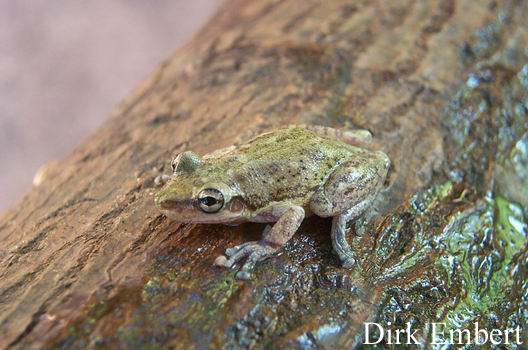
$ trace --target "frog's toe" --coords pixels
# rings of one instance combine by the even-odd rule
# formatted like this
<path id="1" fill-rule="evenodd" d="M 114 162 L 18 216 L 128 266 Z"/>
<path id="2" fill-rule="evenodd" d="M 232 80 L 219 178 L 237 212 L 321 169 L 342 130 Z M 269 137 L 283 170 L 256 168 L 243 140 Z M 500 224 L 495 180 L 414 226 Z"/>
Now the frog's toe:
<path id="1" fill-rule="evenodd" d="M 269 251 L 265 249 L 260 249 L 251 253 L 248 257 L 240 270 L 236 275 L 236 279 L 247 280 L 251 279 L 252 273 L 257 262 L 265 259 L 272 255 L 274 251 Z"/>
<path id="2" fill-rule="evenodd" d="M 230 257 L 229 258 L 225 263 L 226 268 L 227 267 L 231 267 L 236 263 L 244 258 L 249 256 L 255 251 L 255 247 L 253 242 L 249 242 L 242 245 L 227 249 L 225 254 Z"/>
<path id="3" fill-rule="evenodd" d="M 230 268 L 238 262 L 245 258 L 246 260 L 240 271 L 237 275 L 237 278 L 242 279 L 249 279 L 252 271 L 257 262 L 265 259 L 273 254 L 276 250 L 276 249 L 268 245 L 257 242 L 248 242 L 243 244 L 226 250 L 226 255 L 230 258 L 224 261 L 220 261 L 223 266 Z"/>
<path id="4" fill-rule="evenodd" d="M 227 261 L 227 259 L 224 255 L 220 255 L 215 259 L 214 264 L 216 266 L 221 266 L 223 267 Z"/>
<path id="5" fill-rule="evenodd" d="M 356 264 L 356 259 L 352 257 L 347 257 L 347 258 L 342 260 L 342 266 L 349 269 L 355 266 Z"/>
<path id="6" fill-rule="evenodd" d="M 238 246 L 234 246 L 236 247 L 227 248 L 225 251 L 226 256 L 230 257 L 236 253 L 239 249 L 238 250 Z"/>
<path id="7" fill-rule="evenodd" d="M 246 243 L 229 248 L 226 249 L 225 254 L 229 257 L 231 257 L 236 254 L 242 250 L 246 247 L 251 245 L 255 243 L 253 242 L 246 242 Z"/>
<path id="8" fill-rule="evenodd" d="M 255 266 L 258 259 L 256 255 L 250 255 L 240 270 L 236 275 L 236 278 L 242 280 L 250 280 L 253 271 Z"/>
<path id="9" fill-rule="evenodd" d="M 247 271 L 239 271 L 236 275 L 236 279 L 241 280 L 250 280 L 251 278 L 251 273 Z"/>

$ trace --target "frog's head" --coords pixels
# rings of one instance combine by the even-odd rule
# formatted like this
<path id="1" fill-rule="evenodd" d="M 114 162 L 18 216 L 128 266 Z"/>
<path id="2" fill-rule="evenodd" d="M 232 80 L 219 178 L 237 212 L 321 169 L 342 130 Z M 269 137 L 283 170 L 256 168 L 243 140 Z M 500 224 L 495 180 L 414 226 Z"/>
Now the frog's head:
<path id="1" fill-rule="evenodd" d="M 155 200 L 157 205 L 164 214 L 171 218 L 180 222 L 201 223 L 225 223 L 243 221 L 247 211 L 245 205 L 237 196 L 236 189 L 223 182 L 220 177 L 214 178 L 215 171 L 211 171 L 210 166 L 203 161 L 199 156 L 192 152 L 188 151 L 182 153 L 173 160 L 172 164 L 174 175 L 157 195 Z"/>

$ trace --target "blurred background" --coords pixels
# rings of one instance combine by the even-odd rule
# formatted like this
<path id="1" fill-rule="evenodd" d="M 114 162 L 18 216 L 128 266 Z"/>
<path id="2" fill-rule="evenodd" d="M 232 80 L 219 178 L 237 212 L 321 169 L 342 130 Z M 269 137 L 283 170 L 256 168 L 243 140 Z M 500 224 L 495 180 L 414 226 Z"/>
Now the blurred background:
<path id="1" fill-rule="evenodd" d="M 62 158 L 108 117 L 113 107 L 161 62 L 192 36 L 218 8 L 221 0 L 159 0 L 155 1 L 125 0 L 56 1 L 38 0 L 0 0 L 0 213 L 13 203 L 30 188 L 32 179 L 39 167 L 48 161 Z"/>

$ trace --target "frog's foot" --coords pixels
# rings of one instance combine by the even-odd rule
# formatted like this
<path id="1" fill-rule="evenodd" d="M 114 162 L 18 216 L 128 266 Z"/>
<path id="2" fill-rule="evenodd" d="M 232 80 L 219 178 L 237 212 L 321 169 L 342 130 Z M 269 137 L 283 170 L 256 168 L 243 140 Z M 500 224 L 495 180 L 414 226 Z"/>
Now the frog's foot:
<path id="1" fill-rule="evenodd" d="M 231 268 L 235 264 L 245 258 L 246 260 L 239 272 L 236 274 L 237 279 L 242 279 L 247 280 L 251 278 L 251 273 L 253 270 L 256 263 L 260 261 L 264 260 L 274 254 L 278 248 L 271 243 L 264 240 L 260 241 L 253 241 L 242 244 L 226 250 L 227 258 L 223 256 L 219 256 L 215 261 L 215 265 Z"/>
<path id="2" fill-rule="evenodd" d="M 275 212 L 281 212 L 281 215 L 273 226 L 267 226 L 263 233 L 263 238 L 259 241 L 253 241 L 242 244 L 226 250 L 226 254 L 229 258 L 220 255 L 215 261 L 215 265 L 228 267 L 229 268 L 242 259 L 247 258 L 241 269 L 237 274 L 237 278 L 242 279 L 250 279 L 252 271 L 256 263 L 269 257 L 273 254 L 291 238 L 304 218 L 305 213 L 303 208 L 298 206 L 292 205 L 286 207 L 282 206 L 268 209 L 272 210 L 276 208 Z"/>

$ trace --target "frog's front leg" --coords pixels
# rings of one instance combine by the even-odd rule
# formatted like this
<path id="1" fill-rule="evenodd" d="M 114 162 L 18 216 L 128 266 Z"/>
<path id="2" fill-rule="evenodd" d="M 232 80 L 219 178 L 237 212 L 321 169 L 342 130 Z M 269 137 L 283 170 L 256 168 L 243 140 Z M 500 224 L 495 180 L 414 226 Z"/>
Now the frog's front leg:
<path id="1" fill-rule="evenodd" d="M 249 242 L 227 249 L 226 254 L 229 258 L 220 255 L 215 261 L 215 264 L 220 266 L 231 267 L 240 260 L 247 257 L 246 261 L 239 272 L 237 274 L 237 278 L 242 279 L 249 279 L 256 262 L 263 260 L 271 256 L 289 240 L 297 230 L 305 216 L 304 208 L 294 205 L 284 205 L 282 204 L 275 208 L 268 208 L 268 213 L 262 213 L 265 215 L 281 215 L 271 229 L 269 225 L 264 232 L 261 240 Z"/>

